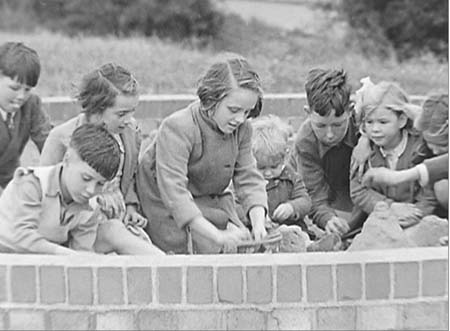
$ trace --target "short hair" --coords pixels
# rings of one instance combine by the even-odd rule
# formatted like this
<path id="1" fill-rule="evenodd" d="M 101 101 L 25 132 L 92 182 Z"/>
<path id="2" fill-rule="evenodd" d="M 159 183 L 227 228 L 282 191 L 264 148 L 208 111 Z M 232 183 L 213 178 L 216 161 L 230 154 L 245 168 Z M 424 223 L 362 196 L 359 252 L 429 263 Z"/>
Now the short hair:
<path id="1" fill-rule="evenodd" d="M 39 57 L 36 51 L 20 42 L 6 42 L 0 46 L 0 73 L 12 79 L 17 78 L 20 83 L 33 87 L 37 85 L 40 76 L 41 66 Z"/>
<path id="2" fill-rule="evenodd" d="M 335 70 L 313 69 L 309 71 L 305 84 L 305 89 L 308 103 L 310 110 L 321 116 L 328 116 L 334 108 L 335 116 L 340 116 L 345 112 L 351 112 L 351 106 L 350 98 L 351 92 L 351 87 L 347 82 L 347 76 L 345 70 Z"/>
<path id="3" fill-rule="evenodd" d="M 253 131 L 252 138 L 252 152 L 257 160 L 268 159 L 275 161 L 279 160 L 283 162 L 288 152 L 288 142 L 291 132 L 291 127 L 277 116 L 273 115 L 267 115 L 251 121 Z"/>
<path id="4" fill-rule="evenodd" d="M 211 110 L 227 96 L 235 86 L 251 90 L 257 93 L 258 98 L 256 105 L 250 112 L 248 116 L 250 118 L 259 116 L 262 108 L 262 94 L 263 94 L 261 82 L 259 76 L 246 59 L 240 55 L 231 53 L 227 53 L 222 55 L 209 67 L 204 75 L 200 78 L 198 83 L 197 94 L 200 100 L 202 107 L 207 111 Z"/>
<path id="5" fill-rule="evenodd" d="M 81 104 L 82 112 L 86 114 L 88 118 L 94 114 L 102 114 L 108 107 L 112 107 L 116 100 L 117 95 L 121 94 L 129 96 L 133 96 L 138 95 L 138 82 L 130 72 L 122 66 L 111 63 L 107 63 L 87 74 L 83 78 L 79 88 L 77 98 Z"/>
<path id="6" fill-rule="evenodd" d="M 116 175 L 119 169 L 120 159 L 120 149 L 117 141 L 112 134 L 108 131 L 104 125 L 92 124 L 88 123 L 80 126 L 73 132 L 70 143 L 70 147 L 76 151 L 80 158 L 107 180 L 112 180 Z"/>
<path id="7" fill-rule="evenodd" d="M 425 140 L 430 143 L 443 146 L 448 145 L 448 110 L 449 112 L 448 103 L 449 98 L 448 93 L 444 93 L 440 94 L 435 94 L 429 95 L 422 105 L 423 110 L 416 120 L 415 127 L 422 132 Z"/>

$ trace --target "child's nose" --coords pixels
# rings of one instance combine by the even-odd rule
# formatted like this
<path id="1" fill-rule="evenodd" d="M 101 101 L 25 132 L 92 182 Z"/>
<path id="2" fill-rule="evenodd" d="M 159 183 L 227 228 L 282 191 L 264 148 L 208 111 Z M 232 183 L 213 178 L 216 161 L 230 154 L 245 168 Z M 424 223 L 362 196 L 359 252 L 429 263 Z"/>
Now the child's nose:
<path id="1" fill-rule="evenodd" d="M 331 127 L 328 127 L 326 133 L 327 138 L 331 139 L 332 138 L 334 137 L 334 133 Z"/>

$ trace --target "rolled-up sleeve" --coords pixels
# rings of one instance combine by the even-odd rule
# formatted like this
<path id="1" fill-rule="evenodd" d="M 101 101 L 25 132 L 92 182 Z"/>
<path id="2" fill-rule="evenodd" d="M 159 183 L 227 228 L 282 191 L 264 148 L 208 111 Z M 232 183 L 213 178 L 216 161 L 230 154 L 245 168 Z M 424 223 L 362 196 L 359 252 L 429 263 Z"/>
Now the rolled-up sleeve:
<path id="1" fill-rule="evenodd" d="M 267 199 L 267 195 L 265 187 L 265 181 L 263 177 L 257 169 L 256 165 L 256 161 L 252 153 L 251 146 L 251 139 L 252 131 L 251 126 L 247 123 L 245 123 L 241 130 L 242 137 L 239 138 L 239 148 L 233 176 L 233 183 L 237 196 L 243 207 L 246 215 L 253 206 L 261 206 L 268 210 Z"/>
<path id="2" fill-rule="evenodd" d="M 195 218 L 202 215 L 200 210 L 195 203 L 192 195 L 188 188 L 188 164 L 193 145 L 192 129 L 184 127 L 183 123 L 179 123 L 177 118 L 170 117 L 161 124 L 156 141 L 156 174 L 158 186 L 163 203 L 175 220 L 179 227 L 183 227 Z"/>

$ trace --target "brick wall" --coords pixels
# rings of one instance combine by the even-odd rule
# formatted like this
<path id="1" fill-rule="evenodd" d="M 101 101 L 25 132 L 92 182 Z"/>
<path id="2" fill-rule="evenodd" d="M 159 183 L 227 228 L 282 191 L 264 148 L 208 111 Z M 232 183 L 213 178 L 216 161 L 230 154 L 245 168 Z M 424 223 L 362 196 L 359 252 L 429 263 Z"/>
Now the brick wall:
<path id="1" fill-rule="evenodd" d="M 133 256 L 76 256 L 0 255 L 0 329 L 96 330 L 169 329 L 232 329 L 280 330 L 293 329 L 448 329 L 448 248 L 418 248 L 377 251 L 264 255 L 184 256 L 149 257 Z"/>

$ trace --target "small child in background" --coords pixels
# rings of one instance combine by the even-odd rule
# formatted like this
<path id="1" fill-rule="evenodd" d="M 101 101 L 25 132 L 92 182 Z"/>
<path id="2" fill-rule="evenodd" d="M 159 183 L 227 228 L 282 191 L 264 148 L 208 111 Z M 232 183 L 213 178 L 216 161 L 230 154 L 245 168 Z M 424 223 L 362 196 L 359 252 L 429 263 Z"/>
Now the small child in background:
<path id="1" fill-rule="evenodd" d="M 375 85 L 368 79 L 363 82 L 363 86 L 359 91 L 355 109 L 361 118 L 362 129 L 367 135 L 370 141 L 371 154 L 368 161 L 368 168 L 385 167 L 394 170 L 400 170 L 407 169 L 423 161 L 428 156 L 421 153 L 423 141 L 421 136 L 413 127 L 413 121 L 417 114 L 417 106 L 411 104 L 405 92 L 396 83 L 384 82 Z M 401 227 L 407 227 L 419 222 L 424 216 L 432 214 L 437 203 L 433 191 L 427 187 L 421 188 L 417 182 L 405 183 L 397 185 L 380 185 L 374 184 L 371 189 L 363 185 L 354 173 L 351 179 L 351 196 L 355 205 L 368 215 L 372 212 L 377 202 L 382 201 L 387 202 L 399 217 Z"/>
<path id="2" fill-rule="evenodd" d="M 74 254 L 78 251 L 93 251 L 100 219 L 100 214 L 93 211 L 89 205 L 89 199 L 100 192 L 105 182 L 114 178 L 119 168 L 120 156 L 119 145 L 112 135 L 103 127 L 91 124 L 86 124 L 77 128 L 71 137 L 68 149 L 61 163 L 52 166 L 31 168 L 18 168 L 15 172 L 13 180 L 8 184 L 0 198 L 0 253 Z"/>
<path id="3" fill-rule="evenodd" d="M 14 172 L 20 163 L 20 158 L 25 146 L 30 138 L 41 152 L 44 143 L 51 129 L 50 119 L 42 109 L 40 97 L 30 92 L 38 83 L 41 68 L 39 57 L 36 51 L 18 42 L 8 42 L 0 45 L 0 194 L 4 188 L 13 177 Z"/>
<path id="4" fill-rule="evenodd" d="M 253 130 L 252 143 L 252 150 L 257 162 L 257 167 L 266 181 L 266 189 L 268 197 L 268 215 L 272 221 L 279 224 L 296 225 L 300 226 L 303 231 L 307 231 L 307 227 L 304 221 L 305 216 L 311 211 L 311 200 L 304 185 L 301 175 L 296 172 L 291 166 L 285 163 L 288 152 L 289 125 L 285 123 L 278 117 L 273 115 L 261 117 L 251 121 Z"/>

